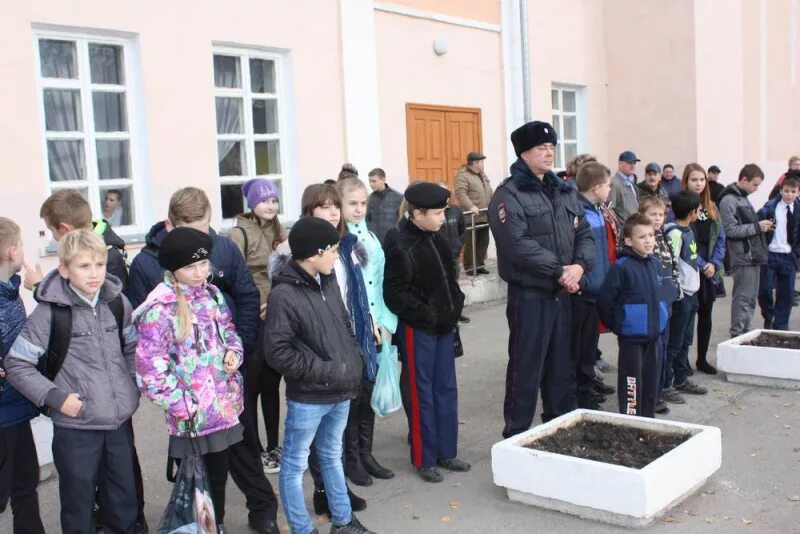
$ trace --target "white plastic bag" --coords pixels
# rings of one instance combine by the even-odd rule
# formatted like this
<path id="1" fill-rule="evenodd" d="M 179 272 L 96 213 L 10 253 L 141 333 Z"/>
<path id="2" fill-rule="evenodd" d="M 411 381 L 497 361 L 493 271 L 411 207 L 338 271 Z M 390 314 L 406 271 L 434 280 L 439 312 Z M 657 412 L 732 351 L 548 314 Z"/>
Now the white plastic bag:
<path id="1" fill-rule="evenodd" d="M 384 340 L 381 351 L 378 356 L 378 370 L 370 403 L 373 410 L 378 417 L 386 417 L 402 407 L 402 400 L 399 382 L 399 363 L 397 355 L 397 347 L 390 343 L 388 333 L 384 330 L 382 334 Z"/>

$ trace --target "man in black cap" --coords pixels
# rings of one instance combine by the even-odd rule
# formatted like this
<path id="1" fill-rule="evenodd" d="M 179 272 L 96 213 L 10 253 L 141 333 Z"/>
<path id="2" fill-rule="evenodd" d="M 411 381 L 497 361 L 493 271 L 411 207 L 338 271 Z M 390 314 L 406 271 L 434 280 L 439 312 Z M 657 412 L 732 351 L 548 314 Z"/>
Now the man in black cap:
<path id="1" fill-rule="evenodd" d="M 446 242 L 438 232 L 444 221 L 444 212 L 449 195 L 447 190 L 433 183 L 422 182 L 409 186 L 405 193 L 409 216 L 387 235 L 386 263 L 383 289 L 385 302 L 400 320 L 396 333 L 403 356 L 401 382 L 404 406 L 408 420 L 412 463 L 422 479 L 428 482 L 441 482 L 444 478 L 438 468 L 461 472 L 469 471 L 471 465 L 457 458 L 458 415 L 457 408 L 457 387 L 454 358 L 455 328 L 463 307 L 464 297 L 454 276 L 454 260 Z"/>
<path id="2" fill-rule="evenodd" d="M 635 184 L 636 180 L 635 171 L 636 163 L 640 161 L 634 152 L 630 151 L 625 151 L 620 154 L 618 164 L 618 172 L 612 177 L 611 186 L 611 192 L 609 198 L 609 203 L 611 208 L 618 216 L 623 221 L 638 211 L 638 207 L 639 195 Z"/>
<path id="3" fill-rule="evenodd" d="M 507 369 L 503 437 L 510 437 L 528 429 L 534 417 L 540 384 L 542 389 L 543 409 L 542 418 L 545 422 L 576 408 L 576 387 L 574 370 L 570 364 L 570 333 L 571 311 L 569 295 L 577 292 L 585 273 L 594 262 L 594 245 L 591 231 L 573 185 L 558 179 L 552 170 L 558 135 L 549 123 L 534 121 L 521 126 L 510 135 L 518 159 L 511 165 L 511 175 L 497 188 L 489 207 L 489 222 L 497 247 L 500 276 L 508 283 L 509 361 Z"/>
<path id="4" fill-rule="evenodd" d="M 490 274 L 485 267 L 485 260 L 490 238 L 489 226 L 481 226 L 486 224 L 487 218 L 486 212 L 479 212 L 487 208 L 492 195 L 492 188 L 488 178 L 484 172 L 484 161 L 486 156 L 478 152 L 470 152 L 467 156 L 467 163 L 460 168 L 455 178 L 454 194 L 459 205 L 465 214 L 475 213 L 475 226 L 474 235 L 475 245 L 473 250 L 473 229 L 468 229 L 465 238 L 465 246 L 463 260 L 465 270 L 470 274 Z M 473 252 L 475 260 L 473 265 Z"/>
<path id="5" fill-rule="evenodd" d="M 725 186 L 719 183 L 719 176 L 721 173 L 721 169 L 716 165 L 711 165 L 707 171 L 707 181 L 709 185 L 711 199 L 717 206 L 719 209 L 719 201 L 721 192 L 723 191 Z"/>

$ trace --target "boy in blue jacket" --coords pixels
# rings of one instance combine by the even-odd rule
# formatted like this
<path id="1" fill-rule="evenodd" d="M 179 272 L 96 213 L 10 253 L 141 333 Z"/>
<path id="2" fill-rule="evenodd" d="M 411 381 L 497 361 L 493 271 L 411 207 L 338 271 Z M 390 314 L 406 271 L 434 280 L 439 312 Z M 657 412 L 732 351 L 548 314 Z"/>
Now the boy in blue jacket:
<path id="1" fill-rule="evenodd" d="M 595 376 L 594 368 L 599 339 L 599 318 L 595 302 L 611 265 L 615 259 L 610 256 L 610 250 L 614 250 L 616 243 L 616 236 L 608 224 L 601 207 L 607 200 L 611 189 L 610 169 L 598 162 L 587 162 L 580 167 L 576 176 L 576 184 L 580 193 L 579 199 L 594 237 L 595 253 L 595 262 L 586 274 L 580 292 L 571 296 L 572 314 L 572 334 L 571 361 L 576 371 L 577 393 L 577 402 L 579 408 L 597 409 L 605 399 L 601 387 L 613 394 L 613 389 L 600 383 Z"/>
<path id="2" fill-rule="evenodd" d="M 780 194 L 767 202 L 757 213 L 758 220 L 774 220 L 773 229 L 767 233 L 768 247 L 768 263 L 761 266 L 759 295 L 758 300 L 764 320 L 764 327 L 768 329 L 787 330 L 792 307 L 797 266 L 800 256 L 800 201 L 797 196 L 800 189 L 800 171 L 790 170 L 781 185 Z"/>
<path id="3" fill-rule="evenodd" d="M 623 226 L 624 246 L 620 252 L 620 258 L 611 267 L 604 281 L 597 300 L 597 307 L 601 319 L 618 337 L 619 351 L 618 396 L 620 413 L 654 418 L 659 376 L 659 369 L 656 344 L 659 336 L 667 327 L 669 305 L 677 298 L 677 289 L 672 281 L 671 274 L 653 254 L 655 237 L 651 221 L 646 216 L 636 213 L 628 218 Z"/>
<path id="4" fill-rule="evenodd" d="M 13 533 L 45 533 L 40 516 L 37 489 L 39 478 L 39 464 L 30 423 L 38 414 L 36 407 L 13 388 L 5 379 L 3 360 L 25 324 L 26 318 L 25 308 L 19 294 L 20 280 L 18 273 L 22 267 L 24 259 L 20 228 L 15 222 L 0 216 L 0 513 L 4 512 L 10 499 L 13 512 Z"/>

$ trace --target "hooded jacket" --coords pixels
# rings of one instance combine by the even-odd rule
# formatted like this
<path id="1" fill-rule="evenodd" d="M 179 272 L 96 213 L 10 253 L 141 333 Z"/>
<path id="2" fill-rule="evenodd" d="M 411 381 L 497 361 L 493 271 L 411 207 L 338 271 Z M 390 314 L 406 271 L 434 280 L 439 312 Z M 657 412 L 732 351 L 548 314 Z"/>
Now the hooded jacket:
<path id="1" fill-rule="evenodd" d="M 563 288 L 558 282 L 563 273 L 563 265 L 580 264 L 587 273 L 595 260 L 594 239 L 574 186 L 558 178 L 550 171 L 541 180 L 531 172 L 523 160 L 518 158 L 511 168 L 511 175 L 496 190 L 489 207 L 489 223 L 497 246 L 499 274 L 509 285 L 509 291 L 522 291 L 531 295 L 550 297 L 561 292 Z"/>
<path id="2" fill-rule="evenodd" d="M 23 302 L 19 294 L 19 289 L 21 281 L 19 275 L 13 275 L 8 282 L 0 281 L 0 368 L 3 368 L 3 361 L 15 340 L 24 327 L 26 319 L 26 314 Z M 34 405 L 13 388 L 7 380 L 0 378 L 0 428 L 8 427 L 28 421 L 40 414 Z"/>
<path id="3" fill-rule="evenodd" d="M 602 322 L 611 328 L 616 335 L 629 341 L 645 343 L 655 341 L 668 325 L 670 304 L 677 298 L 678 292 L 669 269 L 665 268 L 655 255 L 642 256 L 626 246 L 620 252 L 620 257 L 611 267 L 606 277 L 597 300 L 597 308 Z"/>
<path id="4" fill-rule="evenodd" d="M 269 258 L 273 250 L 273 241 L 284 242 L 288 237 L 284 229 L 280 236 L 276 234 L 274 226 L 271 222 L 265 223 L 251 212 L 246 214 L 236 215 L 236 225 L 230 232 L 228 236 L 237 246 L 242 253 L 250 273 L 259 291 L 261 304 L 266 303 L 271 285 L 269 270 Z"/>
<path id="5" fill-rule="evenodd" d="M 464 296 L 455 278 L 454 259 L 447 244 L 438 232 L 425 231 L 409 220 L 398 223 L 398 228 L 387 235 L 386 244 L 386 266 L 384 276 L 384 298 L 389 309 L 396 314 L 400 321 L 411 327 L 437 336 L 448 334 L 454 329 L 463 309 Z"/>
<path id="6" fill-rule="evenodd" d="M 114 232 L 111 225 L 104 219 L 100 219 L 92 221 L 94 232 L 102 237 L 108 249 L 107 258 L 107 272 L 117 277 L 121 281 L 123 292 L 127 286 L 128 277 L 127 254 L 125 250 L 125 242 L 119 235 Z"/>
<path id="7" fill-rule="evenodd" d="M 610 255 L 608 228 L 604 215 L 600 208 L 592 203 L 582 195 L 579 195 L 579 201 L 584 210 L 586 220 L 592 232 L 595 255 L 595 259 L 591 268 L 585 274 L 585 285 L 581 295 L 588 300 L 594 300 L 599 294 L 603 283 L 613 261 Z M 615 237 L 611 235 L 613 244 L 615 249 Z"/>
<path id="8" fill-rule="evenodd" d="M 220 290 L 211 284 L 195 287 L 178 284 L 194 314 L 192 333 L 183 343 L 177 341 L 179 325 L 176 315 L 177 297 L 174 283 L 166 279 L 149 294 L 147 299 L 134 313 L 134 320 L 139 336 L 139 342 L 136 349 L 136 373 L 137 385 L 143 394 L 164 410 L 169 433 L 173 436 L 186 436 L 189 432 L 206 435 L 231 428 L 239 422 L 238 417 L 243 409 L 243 389 L 242 378 L 238 371 L 229 376 L 223 369 L 223 360 L 228 350 L 237 353 L 241 364 L 243 349 L 231 319 L 231 315 Z"/>
<path id="9" fill-rule="evenodd" d="M 759 224 L 757 215 L 745 192 L 740 189 L 737 184 L 730 184 L 720 193 L 719 211 L 727 241 L 726 254 L 726 268 L 738 266 L 756 266 L 765 264 L 767 260 L 767 242 Z"/>
<path id="10" fill-rule="evenodd" d="M 367 213 L 365 219 L 368 227 L 378 238 L 383 243 L 388 232 L 395 227 L 399 216 L 400 207 L 403 200 L 403 195 L 387 186 L 382 191 L 372 192 L 369 196 Z"/>
<path id="11" fill-rule="evenodd" d="M 96 305 L 92 306 L 71 289 L 68 282 L 55 270 L 46 275 L 37 288 L 38 304 L 28 319 L 22 331 L 14 343 L 6 360 L 8 380 L 21 393 L 37 406 L 48 406 L 54 426 L 84 430 L 115 430 L 131 417 L 138 407 L 139 397 L 134 380 L 135 352 L 137 336 L 131 320 L 131 306 L 123 297 L 123 327 L 124 351 L 121 350 L 117 323 L 108 304 L 121 293 L 121 284 L 117 278 L 108 273 L 99 293 Z M 59 372 L 52 381 L 39 372 L 36 366 L 48 347 L 51 327 L 51 305 L 70 306 L 72 313 L 72 335 L 67 355 Z M 70 393 L 78 393 L 84 404 L 75 418 L 61 414 L 59 410 Z"/>
<path id="12" fill-rule="evenodd" d="M 253 346 L 258 339 L 260 298 L 259 292 L 248 269 L 241 252 L 232 241 L 210 229 L 210 235 L 213 241 L 213 248 L 210 259 L 212 276 L 211 281 L 222 293 L 230 310 L 238 333 L 246 346 Z M 164 271 L 158 263 L 158 251 L 167 232 L 163 221 L 152 226 L 146 237 L 146 245 L 134 259 L 131 266 L 129 282 L 125 292 L 134 307 L 141 305 L 152 290 L 164 280 Z"/>
<path id="13" fill-rule="evenodd" d="M 274 276 L 265 328 L 263 353 L 268 365 L 283 375 L 286 382 L 286 396 L 290 401 L 312 404 L 336 403 L 355 398 L 362 380 L 364 360 L 334 275 L 319 275 L 319 282 L 305 271 L 292 259 Z"/>

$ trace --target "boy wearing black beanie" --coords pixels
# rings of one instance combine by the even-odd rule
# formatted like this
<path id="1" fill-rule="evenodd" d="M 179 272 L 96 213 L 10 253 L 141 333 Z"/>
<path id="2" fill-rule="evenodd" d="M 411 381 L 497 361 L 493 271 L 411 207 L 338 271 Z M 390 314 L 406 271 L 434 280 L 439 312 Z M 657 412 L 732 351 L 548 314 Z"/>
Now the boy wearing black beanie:
<path id="1" fill-rule="evenodd" d="M 293 226 L 288 237 L 293 257 L 273 280 L 266 323 L 264 352 L 267 363 L 286 379 L 287 409 L 279 484 L 284 510 L 292 532 L 312 532 L 312 527 L 303 494 L 303 474 L 307 468 L 311 443 L 316 435 L 316 447 L 333 524 L 331 532 L 339 534 L 368 533 L 352 512 L 342 466 L 343 436 L 348 417 L 350 401 L 356 397 L 362 378 L 364 361 L 333 272 L 338 256 L 339 233 L 328 221 L 314 217 L 303 217 Z"/>

